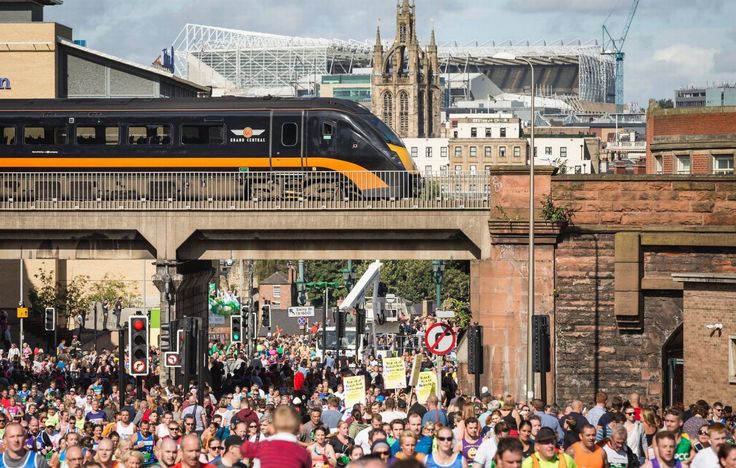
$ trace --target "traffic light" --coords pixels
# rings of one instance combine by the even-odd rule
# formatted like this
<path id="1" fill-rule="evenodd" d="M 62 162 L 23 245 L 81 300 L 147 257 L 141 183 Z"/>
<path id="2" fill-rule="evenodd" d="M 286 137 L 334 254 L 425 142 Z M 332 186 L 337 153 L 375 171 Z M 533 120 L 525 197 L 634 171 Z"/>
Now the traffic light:
<path id="1" fill-rule="evenodd" d="M 365 334 L 365 330 L 366 316 L 365 311 L 361 309 L 356 309 L 356 332 L 357 336 L 361 336 L 361 335 Z"/>
<path id="2" fill-rule="evenodd" d="M 230 339 L 231 343 L 241 343 L 243 339 L 243 326 L 242 328 L 243 320 L 243 316 L 239 315 L 230 315 Z"/>
<path id="3" fill-rule="evenodd" d="M 483 356 L 482 333 L 482 327 L 478 325 L 474 325 L 468 328 L 468 373 L 473 374 L 483 374 Z"/>
<path id="4" fill-rule="evenodd" d="M 135 315 L 128 318 L 128 342 L 130 369 L 130 376 L 145 376 L 149 374 L 149 321 L 147 316 Z"/>
<path id="5" fill-rule="evenodd" d="M 532 349 L 533 355 L 533 371 L 543 373 L 550 372 L 551 368 L 550 357 L 550 340 L 549 331 L 550 325 L 549 320 L 549 316 L 545 315 L 534 315 L 532 318 L 533 345 Z"/>
<path id="6" fill-rule="evenodd" d="M 342 337 L 345 335 L 346 319 L 346 312 L 338 310 L 336 314 L 337 336 Z"/>
<path id="7" fill-rule="evenodd" d="M 55 308 L 51 307 L 46 307 L 44 313 L 44 331 L 54 331 L 56 326 L 56 315 Z"/>
<path id="8" fill-rule="evenodd" d="M 271 308 L 270 304 L 264 304 L 261 309 L 262 313 L 262 326 L 265 327 L 270 328 L 271 326 Z"/>

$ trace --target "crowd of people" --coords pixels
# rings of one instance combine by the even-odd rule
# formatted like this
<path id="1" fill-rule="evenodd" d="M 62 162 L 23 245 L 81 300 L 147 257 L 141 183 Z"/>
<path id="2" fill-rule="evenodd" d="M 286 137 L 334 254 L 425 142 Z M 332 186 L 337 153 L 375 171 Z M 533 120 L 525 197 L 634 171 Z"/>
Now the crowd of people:
<path id="1" fill-rule="evenodd" d="M 644 403 L 637 394 L 610 398 L 600 391 L 590 403 L 577 400 L 560 407 L 537 400 L 517 403 L 510 395 L 494 396 L 484 387 L 479 395 L 467 395 L 458 387 L 454 355 L 444 357 L 440 392 L 421 395 L 411 387 L 386 389 L 381 357 L 369 355 L 356 365 L 327 353 L 323 359 L 315 359 L 313 334 L 297 336 L 271 336 L 260 339 L 252 354 L 246 355 L 241 345 L 210 341 L 203 400 L 198 400 L 195 386 L 161 383 L 158 375 L 148 377 L 140 399 L 132 380 L 123 389 L 117 386 L 118 361 L 114 350 L 83 350 L 76 339 L 69 347 L 63 341 L 52 354 L 24 343 L 0 353 L 0 468 L 81 468 L 139 468 L 288 467 L 311 468 L 363 467 L 593 468 L 736 467 L 736 416 L 728 405 L 699 401 L 686 408 L 661 409 Z M 358 376 L 365 380 L 365 393 L 360 402 L 348 404 L 344 378 Z M 403 356 L 408 375 L 416 356 L 407 351 Z M 422 368 L 435 365 L 427 354 Z M 419 332 L 432 322 L 413 324 Z"/>

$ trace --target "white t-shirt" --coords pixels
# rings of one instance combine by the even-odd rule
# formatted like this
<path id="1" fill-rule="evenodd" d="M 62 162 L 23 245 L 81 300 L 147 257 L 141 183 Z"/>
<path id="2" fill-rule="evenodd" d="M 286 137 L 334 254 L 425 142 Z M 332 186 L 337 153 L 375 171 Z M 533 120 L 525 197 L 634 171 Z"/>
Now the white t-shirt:
<path id="1" fill-rule="evenodd" d="M 164 423 L 160 423 L 160 424 L 156 426 L 156 435 L 158 439 L 161 439 L 170 436 L 170 433 L 168 428 L 168 424 Z"/>
<path id="2" fill-rule="evenodd" d="M 366 454 L 370 453 L 371 445 L 369 438 L 369 433 L 372 429 L 372 426 L 367 426 L 369 427 L 363 429 L 357 433 L 354 440 L 356 445 L 360 445 L 363 449 L 363 453 Z"/>
<path id="3" fill-rule="evenodd" d="M 497 450 L 497 443 L 495 438 L 489 438 L 484 440 L 478 448 L 476 455 L 474 459 L 473 465 L 479 465 L 484 468 L 490 468 L 494 460 Z"/>
<path id="4" fill-rule="evenodd" d="M 116 432 L 123 438 L 128 438 L 134 434 L 135 430 L 135 425 L 129 422 L 127 426 L 122 423 L 119 420 L 116 424 Z"/>
<path id="5" fill-rule="evenodd" d="M 407 419 L 407 414 L 397 410 L 391 411 L 384 411 L 380 413 L 383 423 L 390 423 L 396 419 Z"/>
<path id="6" fill-rule="evenodd" d="M 718 457 L 712 448 L 709 447 L 698 452 L 693 459 L 690 466 L 692 468 L 715 468 L 720 466 Z"/>

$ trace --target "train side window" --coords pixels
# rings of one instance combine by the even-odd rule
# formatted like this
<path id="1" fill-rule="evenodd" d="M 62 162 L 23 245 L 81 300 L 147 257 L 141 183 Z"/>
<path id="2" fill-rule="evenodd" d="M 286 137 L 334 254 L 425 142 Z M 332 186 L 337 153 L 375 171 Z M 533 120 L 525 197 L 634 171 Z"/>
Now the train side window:
<path id="1" fill-rule="evenodd" d="M 298 141 L 298 124 L 291 122 L 287 122 L 282 124 L 281 133 L 281 140 L 282 146 L 288 147 L 292 146 L 296 146 Z"/>
<path id="2" fill-rule="evenodd" d="M 0 126 L 0 146 L 7 145 L 14 145 L 16 142 L 16 130 L 14 126 Z"/>
<path id="3" fill-rule="evenodd" d="M 333 123 L 328 122 L 324 122 L 322 126 L 322 139 L 325 140 L 331 140 L 333 136 L 334 132 L 334 127 Z"/>
<path id="4" fill-rule="evenodd" d="M 118 145 L 120 141 L 120 129 L 116 126 L 78 126 L 76 129 L 76 133 L 75 137 L 77 145 Z"/>
<path id="5" fill-rule="evenodd" d="M 62 145 L 66 143 L 67 135 L 67 126 L 26 126 L 24 129 L 24 144 L 29 145 Z"/>
<path id="6" fill-rule="evenodd" d="M 225 139 L 225 129 L 224 125 L 182 125 L 182 144 L 188 145 L 192 144 L 215 145 L 220 145 L 224 143 Z"/>
<path id="7" fill-rule="evenodd" d="M 141 125 L 139 126 L 132 126 L 128 127 L 128 143 L 131 145 L 167 145 L 171 144 L 171 130 L 169 125 Z"/>

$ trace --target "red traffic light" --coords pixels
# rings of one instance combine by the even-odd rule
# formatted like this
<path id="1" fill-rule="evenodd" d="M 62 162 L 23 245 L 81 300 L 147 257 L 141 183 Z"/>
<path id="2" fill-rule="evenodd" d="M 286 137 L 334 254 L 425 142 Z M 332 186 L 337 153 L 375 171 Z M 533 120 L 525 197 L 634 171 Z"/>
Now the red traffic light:
<path id="1" fill-rule="evenodd" d="M 145 321 L 141 319 L 136 319 L 138 320 L 133 320 L 132 326 L 136 331 L 140 331 L 144 329 L 145 325 Z"/>

